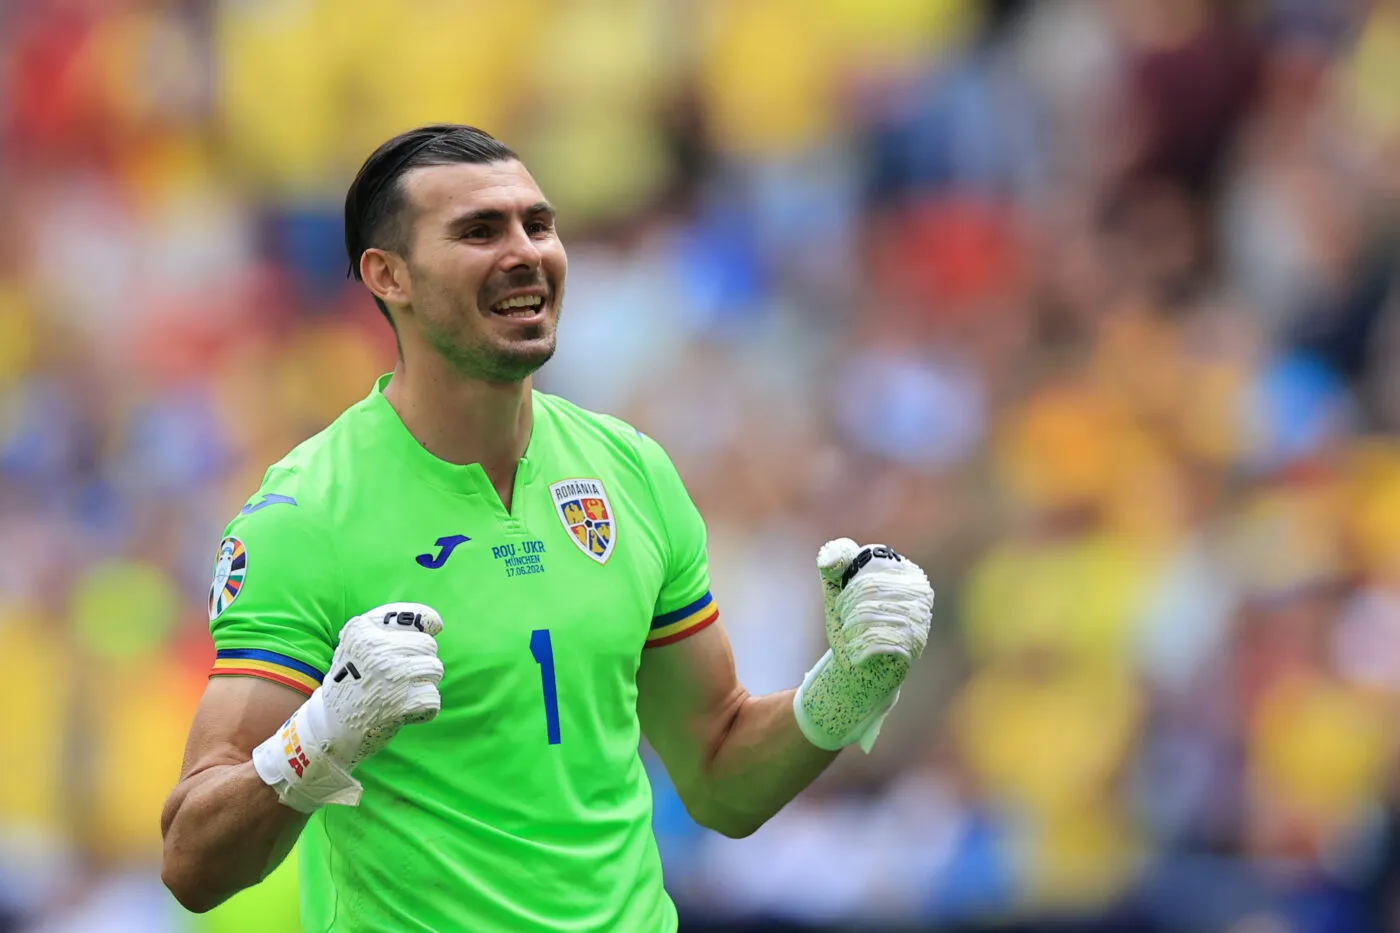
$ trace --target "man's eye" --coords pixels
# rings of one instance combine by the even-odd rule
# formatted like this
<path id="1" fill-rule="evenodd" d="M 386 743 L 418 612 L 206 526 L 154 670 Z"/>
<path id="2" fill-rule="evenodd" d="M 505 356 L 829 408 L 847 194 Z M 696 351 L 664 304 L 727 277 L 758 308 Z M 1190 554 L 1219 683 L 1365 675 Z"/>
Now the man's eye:
<path id="1" fill-rule="evenodd" d="M 549 233 L 552 228 L 548 222 L 542 221 L 534 221 L 526 225 L 527 232 L 531 235 L 541 235 Z"/>
<path id="2" fill-rule="evenodd" d="M 491 234 L 490 228 L 485 226 L 475 226 L 467 230 L 462 234 L 462 238 L 467 239 L 481 239 L 488 238 Z"/>

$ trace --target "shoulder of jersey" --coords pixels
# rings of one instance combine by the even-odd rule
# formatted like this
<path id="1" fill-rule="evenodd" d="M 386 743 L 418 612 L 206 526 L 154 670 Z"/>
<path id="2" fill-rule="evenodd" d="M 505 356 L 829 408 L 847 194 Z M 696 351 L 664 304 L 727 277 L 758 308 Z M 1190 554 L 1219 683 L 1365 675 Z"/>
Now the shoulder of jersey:
<path id="1" fill-rule="evenodd" d="M 630 459 L 637 459 L 648 438 L 641 431 L 619 418 L 586 409 L 558 396 L 537 392 L 536 401 L 555 419 L 558 430 L 591 439 Z"/>
<path id="2" fill-rule="evenodd" d="M 246 521 L 257 517 L 259 521 L 305 521 L 314 513 L 319 513 L 334 489 L 344 484 L 347 477 L 346 465 L 354 462 L 354 420 L 352 407 L 327 427 L 299 444 L 266 470 L 259 488 L 240 509 L 237 518 Z"/>

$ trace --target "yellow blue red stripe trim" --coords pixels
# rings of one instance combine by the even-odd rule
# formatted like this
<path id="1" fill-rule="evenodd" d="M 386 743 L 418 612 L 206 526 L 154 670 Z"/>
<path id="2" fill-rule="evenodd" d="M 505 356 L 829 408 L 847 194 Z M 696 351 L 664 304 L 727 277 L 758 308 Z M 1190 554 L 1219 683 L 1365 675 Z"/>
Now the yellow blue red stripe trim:
<path id="1" fill-rule="evenodd" d="M 710 592 L 706 592 L 703 596 L 687 605 L 654 618 L 646 642 L 646 647 L 656 647 L 678 641 L 701 630 L 718 619 L 719 611 Z"/>
<path id="2" fill-rule="evenodd" d="M 224 675 L 241 675 L 261 677 L 293 688 L 309 696 L 321 682 L 323 674 L 312 666 L 293 658 L 274 652 L 258 649 L 222 649 L 216 652 L 216 659 L 209 676 Z"/>

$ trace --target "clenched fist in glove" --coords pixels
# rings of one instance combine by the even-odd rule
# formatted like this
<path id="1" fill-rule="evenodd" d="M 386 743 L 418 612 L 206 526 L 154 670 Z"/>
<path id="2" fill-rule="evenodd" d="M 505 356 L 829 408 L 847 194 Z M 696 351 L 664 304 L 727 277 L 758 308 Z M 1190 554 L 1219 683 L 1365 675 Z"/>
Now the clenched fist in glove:
<path id="1" fill-rule="evenodd" d="M 893 708 L 911 662 L 919 657 L 928 639 L 934 593 L 922 568 L 881 544 L 863 547 L 844 537 L 827 543 L 820 549 L 817 562 L 824 589 L 825 622 L 830 649 L 807 674 L 793 701 L 798 725 L 813 745 L 833 751 L 857 741 L 868 754 L 889 711 Z"/>
<path id="2" fill-rule="evenodd" d="M 363 787 L 350 773 L 361 761 L 381 750 L 403 725 L 431 721 L 440 710 L 439 682 L 444 674 L 434 638 L 443 628 L 437 611 L 417 603 L 390 603 L 369 611 L 346 622 L 324 681 L 282 727 L 253 751 L 253 765 L 263 781 L 275 789 L 282 804 L 307 814 L 328 803 L 358 805 Z"/>

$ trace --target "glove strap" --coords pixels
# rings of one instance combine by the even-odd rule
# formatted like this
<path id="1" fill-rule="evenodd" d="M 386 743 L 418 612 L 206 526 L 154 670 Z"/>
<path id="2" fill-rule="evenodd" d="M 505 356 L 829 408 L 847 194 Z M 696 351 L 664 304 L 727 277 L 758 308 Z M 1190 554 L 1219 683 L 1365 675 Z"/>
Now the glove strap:
<path id="1" fill-rule="evenodd" d="M 858 671 L 837 658 L 830 649 L 808 673 L 794 695 L 793 708 L 799 729 L 813 745 L 832 752 L 857 742 L 866 753 L 870 752 L 886 717 L 898 700 L 900 684 L 907 669 L 907 661 L 886 655 L 870 659 Z"/>
<path id="2" fill-rule="evenodd" d="M 359 805 L 363 786 L 330 755 L 321 733 L 325 731 L 324 701 L 319 688 L 275 733 L 255 748 L 252 757 L 254 767 L 260 778 L 275 790 L 281 803 L 302 813 L 311 813 L 326 804 Z"/>
<path id="3" fill-rule="evenodd" d="M 793 703 L 794 714 L 799 728 L 807 739 L 814 745 L 824 750 L 833 751 L 839 750 L 848 743 L 838 736 L 834 738 L 823 725 L 824 719 L 820 714 L 820 706 L 815 710 L 811 709 L 808 697 L 812 690 L 812 685 L 825 675 L 834 659 L 833 651 L 829 649 L 807 674 L 795 693 Z M 821 687 L 817 692 L 824 692 Z"/>

